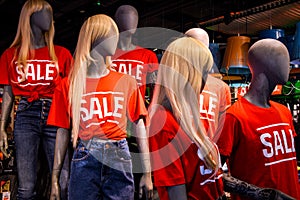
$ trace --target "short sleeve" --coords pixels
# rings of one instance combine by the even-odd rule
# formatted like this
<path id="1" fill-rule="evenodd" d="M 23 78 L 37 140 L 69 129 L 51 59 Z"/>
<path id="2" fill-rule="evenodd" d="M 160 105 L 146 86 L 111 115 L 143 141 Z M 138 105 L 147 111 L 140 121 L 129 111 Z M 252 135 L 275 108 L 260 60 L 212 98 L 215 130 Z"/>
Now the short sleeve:
<path id="1" fill-rule="evenodd" d="M 7 85 L 9 85 L 9 73 L 8 71 L 9 67 L 11 61 L 12 63 L 12 58 L 9 54 L 9 51 L 7 50 L 1 55 L 0 62 L 0 72 L 1 70 L 0 77 L 0 84 Z"/>
<path id="2" fill-rule="evenodd" d="M 62 47 L 62 50 L 59 52 L 58 59 L 59 64 L 60 72 L 61 77 L 65 77 L 68 76 L 69 73 L 72 65 L 73 63 L 73 58 L 70 52 L 70 51 L 65 48 Z"/>
<path id="3" fill-rule="evenodd" d="M 231 105 L 231 95 L 230 88 L 224 81 L 224 89 L 225 93 L 226 97 L 225 95 L 226 101 L 226 108 L 224 109 L 228 109 Z"/>
<path id="4" fill-rule="evenodd" d="M 127 86 L 131 88 L 129 95 L 129 99 L 127 109 L 128 107 L 127 114 L 127 115 L 130 121 L 134 122 L 140 118 L 141 116 L 146 117 L 145 125 L 146 124 L 147 126 L 148 120 L 148 113 L 146 108 L 144 102 L 143 98 L 137 85 L 135 80 L 133 80 L 131 85 Z"/>
<path id="5" fill-rule="evenodd" d="M 216 142 L 219 149 L 219 151 L 221 155 L 229 157 L 232 152 L 232 150 L 237 143 L 238 143 L 239 137 L 238 133 L 241 131 L 241 126 L 238 120 L 232 115 L 227 113 L 225 118 L 225 122 L 222 130 L 220 136 Z"/>
<path id="6" fill-rule="evenodd" d="M 68 79 L 64 78 L 56 88 L 54 93 L 50 110 L 47 122 L 48 125 L 58 126 L 57 127 L 69 129 L 70 127 L 70 113 L 68 99 Z"/>
<path id="7" fill-rule="evenodd" d="M 151 73 L 158 70 L 158 65 L 159 67 L 158 60 L 156 54 L 149 50 L 149 54 L 148 67 L 148 72 Z"/>

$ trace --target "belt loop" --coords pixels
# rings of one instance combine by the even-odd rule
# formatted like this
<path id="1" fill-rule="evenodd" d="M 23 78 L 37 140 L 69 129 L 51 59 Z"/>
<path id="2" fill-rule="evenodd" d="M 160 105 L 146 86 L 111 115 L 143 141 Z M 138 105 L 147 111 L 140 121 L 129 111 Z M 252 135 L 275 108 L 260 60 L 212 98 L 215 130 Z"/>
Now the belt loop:
<path id="1" fill-rule="evenodd" d="M 89 149 L 91 145 L 93 138 L 89 139 L 91 140 L 87 140 L 89 141 L 85 144 L 84 142 L 82 143 L 86 145 L 86 147 L 85 145 L 86 149 Z"/>
<path id="2" fill-rule="evenodd" d="M 125 137 L 124 139 L 119 140 L 121 141 L 116 142 L 117 146 L 120 147 L 124 145 L 124 143 L 128 142 L 127 141 Z"/>

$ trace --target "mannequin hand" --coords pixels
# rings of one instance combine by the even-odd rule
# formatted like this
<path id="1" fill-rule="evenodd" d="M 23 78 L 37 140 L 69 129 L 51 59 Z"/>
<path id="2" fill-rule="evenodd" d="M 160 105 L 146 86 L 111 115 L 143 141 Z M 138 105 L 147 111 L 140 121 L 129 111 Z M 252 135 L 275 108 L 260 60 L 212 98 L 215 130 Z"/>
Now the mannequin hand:
<path id="1" fill-rule="evenodd" d="M 256 200 L 295 200 L 295 199 L 284 193 L 278 190 L 270 188 L 263 188 L 250 184 L 246 182 L 233 177 L 226 173 L 225 174 L 224 172 L 223 177 L 224 190 L 228 192 L 233 193 Z"/>
<path id="2" fill-rule="evenodd" d="M 8 146 L 7 135 L 7 134 L 5 130 L 1 130 L 0 137 L 0 149 L 4 156 L 8 158 L 9 156 L 10 158 L 10 154 L 7 153 Z"/>
<path id="3" fill-rule="evenodd" d="M 52 175 L 52 179 L 51 190 L 50 200 L 60 200 L 60 189 L 59 180 L 59 176 L 55 175 L 56 172 L 54 171 Z"/>
<path id="4" fill-rule="evenodd" d="M 144 173 L 144 174 L 141 178 L 139 186 L 139 198 L 141 199 L 143 195 L 143 191 L 144 193 L 145 192 L 146 199 L 152 199 L 153 197 L 153 185 L 151 177 L 151 173 Z M 143 190 L 144 188 L 144 191 Z"/>
<path id="5" fill-rule="evenodd" d="M 257 194 L 259 200 L 295 200 L 294 198 L 278 190 L 270 188 L 263 188 L 258 192 L 258 196 Z"/>

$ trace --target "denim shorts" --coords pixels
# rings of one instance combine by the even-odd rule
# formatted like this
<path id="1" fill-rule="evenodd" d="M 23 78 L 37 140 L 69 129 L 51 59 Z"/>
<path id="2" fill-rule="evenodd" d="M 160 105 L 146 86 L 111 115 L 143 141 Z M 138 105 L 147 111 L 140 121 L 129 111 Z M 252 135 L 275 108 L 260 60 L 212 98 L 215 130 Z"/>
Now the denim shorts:
<path id="1" fill-rule="evenodd" d="M 134 183 L 132 171 L 132 163 L 128 145 L 126 139 L 114 142 L 96 139 L 92 139 L 89 141 L 79 141 L 78 145 L 73 155 L 71 166 L 71 170 L 69 190 L 69 200 L 76 200 L 81 199 L 90 200 L 110 199 L 117 200 L 132 200 L 134 197 Z"/>

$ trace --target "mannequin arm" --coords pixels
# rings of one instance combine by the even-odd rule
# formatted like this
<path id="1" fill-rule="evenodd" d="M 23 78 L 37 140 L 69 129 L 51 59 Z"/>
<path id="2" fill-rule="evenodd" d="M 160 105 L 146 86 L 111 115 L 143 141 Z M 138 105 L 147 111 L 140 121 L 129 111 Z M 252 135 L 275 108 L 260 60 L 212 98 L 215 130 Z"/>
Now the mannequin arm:
<path id="1" fill-rule="evenodd" d="M 155 84 L 157 79 L 157 75 L 158 71 L 156 70 L 157 71 L 153 71 L 153 72 L 148 74 L 147 77 L 147 84 Z"/>
<path id="2" fill-rule="evenodd" d="M 4 85 L 4 90 L 2 98 L 2 111 L 1 115 L 0 134 L 0 146 L 1 150 L 6 157 L 10 157 L 9 156 L 6 151 L 8 147 L 7 136 L 7 132 L 6 130 L 11 112 L 14 101 L 14 95 L 13 97 L 11 86 L 6 85 L 5 87 Z"/>
<path id="3" fill-rule="evenodd" d="M 169 200 L 176 200 L 178 199 L 183 200 L 187 200 L 187 197 L 185 184 L 181 184 L 183 185 L 179 185 L 171 186 L 167 187 L 168 194 L 169 198 Z"/>
<path id="4" fill-rule="evenodd" d="M 242 196 L 248 197 L 255 200 L 295 200 L 294 198 L 289 196 L 290 195 L 285 194 L 278 190 L 270 188 L 261 188 L 238 179 L 233 177 L 227 173 L 223 173 L 223 178 L 224 190 L 227 192 L 233 193 Z M 228 158 L 228 157 L 221 155 L 221 160 L 223 166 L 224 164 Z"/>
<path id="5" fill-rule="evenodd" d="M 155 85 L 157 78 L 157 70 L 153 72 L 147 74 L 147 88 L 146 93 L 145 100 L 148 106 L 151 102 L 152 98 Z"/>
<path id="6" fill-rule="evenodd" d="M 295 200 L 294 198 L 289 196 L 290 195 L 285 194 L 278 190 L 270 188 L 261 188 L 243 181 L 242 181 L 231 176 L 226 173 L 223 174 L 223 178 L 224 190 L 227 192 L 234 193 L 238 195 L 250 198 L 254 200 Z"/>
<path id="7" fill-rule="evenodd" d="M 60 192 L 59 179 L 61 171 L 64 161 L 65 156 L 69 142 L 70 138 L 70 134 L 68 129 L 60 128 L 58 128 L 56 138 L 55 151 L 53 169 L 52 174 L 52 178 L 51 193 L 50 200 L 60 200 Z"/>
<path id="8" fill-rule="evenodd" d="M 143 190 L 143 188 L 145 188 L 146 196 L 150 200 L 153 196 L 153 186 L 151 176 L 151 167 L 149 149 L 148 139 L 143 119 L 139 119 L 136 124 L 137 143 L 140 151 L 142 165 L 144 173 L 142 177 L 141 178 L 139 186 L 139 194 L 140 198 L 142 198 Z"/>

